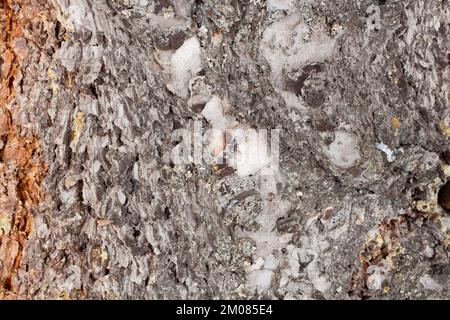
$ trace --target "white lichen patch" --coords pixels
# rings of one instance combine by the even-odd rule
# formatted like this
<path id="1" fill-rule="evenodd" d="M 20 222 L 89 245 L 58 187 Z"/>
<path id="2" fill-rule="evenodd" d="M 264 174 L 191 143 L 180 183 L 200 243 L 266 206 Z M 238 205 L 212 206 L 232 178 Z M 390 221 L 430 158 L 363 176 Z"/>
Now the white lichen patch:
<path id="1" fill-rule="evenodd" d="M 196 37 L 193 37 L 186 40 L 180 48 L 178 48 L 171 58 L 171 66 L 170 70 L 171 76 L 171 80 L 167 87 L 178 96 L 186 98 L 189 94 L 188 90 L 189 82 L 202 68 L 201 52 L 200 43 Z"/>
<path id="2" fill-rule="evenodd" d="M 440 284 L 429 275 L 428 274 L 424 274 L 419 280 L 419 281 L 425 289 L 433 291 L 441 291 L 443 290 L 443 286 Z"/>
<path id="3" fill-rule="evenodd" d="M 219 97 L 215 95 L 208 102 L 202 112 L 202 114 L 207 121 L 211 124 L 214 129 L 224 130 L 231 127 L 235 121 L 233 117 L 229 116 L 225 116 L 224 111 L 224 106 L 222 101 Z"/>
<path id="4" fill-rule="evenodd" d="M 249 289 L 254 293 L 257 292 L 261 292 L 270 288 L 273 276 L 273 271 L 264 269 L 262 270 L 256 270 L 249 273 L 248 276 Z"/>
<path id="5" fill-rule="evenodd" d="M 244 177 L 260 173 L 264 175 L 272 175 L 276 173 L 278 169 L 277 152 L 275 145 L 269 145 L 267 131 L 259 131 L 252 129 L 240 124 L 233 116 L 225 115 L 230 107 L 226 99 L 221 99 L 217 96 L 213 96 L 207 104 L 202 112 L 203 117 L 211 124 L 212 128 L 208 133 L 209 147 L 210 152 L 213 156 L 218 158 L 222 156 L 224 151 L 227 151 L 227 164 L 231 167 L 235 168 L 238 176 Z"/>
<path id="6" fill-rule="evenodd" d="M 312 283 L 314 288 L 322 293 L 326 293 L 329 289 L 331 286 L 331 282 L 323 275 L 321 273 L 315 261 L 313 261 L 308 265 L 306 269 L 308 276 Z"/>
<path id="7" fill-rule="evenodd" d="M 259 291 L 269 289 L 275 270 L 277 270 L 280 264 L 280 257 L 273 254 L 275 251 L 279 251 L 281 248 L 286 247 L 291 240 L 292 234 L 281 235 L 276 230 L 276 221 L 288 211 L 290 203 L 277 198 L 277 203 L 269 201 L 266 202 L 262 211 L 256 222 L 260 225 L 260 229 L 255 232 L 242 232 L 241 236 L 251 238 L 256 243 L 256 249 L 253 260 L 256 262 L 248 268 L 247 287 L 253 292 L 257 290 Z M 272 176 L 264 178 L 261 182 L 261 194 L 267 196 L 266 192 L 273 189 L 265 187 L 276 183 L 276 178 Z M 291 271 L 285 270 L 287 274 L 291 275 Z M 286 268 L 290 268 L 289 262 Z M 279 198 L 278 194 L 276 197 Z"/>
<path id="8" fill-rule="evenodd" d="M 325 153 L 333 165 L 340 168 L 347 169 L 352 167 L 359 161 L 361 157 L 359 149 L 358 142 L 357 138 L 352 134 L 346 131 L 337 131 L 335 134 L 335 140 L 328 146 L 323 149 Z"/>
<path id="9" fill-rule="evenodd" d="M 374 290 L 381 290 L 383 287 L 384 282 L 387 280 L 387 275 L 389 274 L 389 270 L 387 270 L 385 266 L 375 266 L 373 265 L 369 267 L 367 271 L 369 275 L 367 279 L 367 285 L 369 289 Z"/>
<path id="10" fill-rule="evenodd" d="M 255 130 L 248 130 L 234 130 L 234 136 L 237 141 L 237 152 L 235 155 L 234 164 L 237 170 L 237 174 L 240 176 L 247 176 L 255 174 L 259 171 L 265 175 L 272 175 L 277 169 L 276 164 L 272 162 L 272 158 L 268 146 L 267 136 Z"/>
<path id="11" fill-rule="evenodd" d="M 227 130 L 231 130 L 233 126 L 238 125 L 234 117 L 225 115 L 226 107 L 228 104 L 223 101 L 224 100 L 218 97 L 219 96 L 214 95 L 208 102 L 205 106 L 202 112 L 203 117 L 208 121 L 212 128 L 207 132 L 209 144 L 209 152 L 215 157 L 220 157 L 223 153 L 226 147 L 227 142 L 226 135 Z"/>
<path id="12" fill-rule="evenodd" d="M 395 161 L 396 159 L 395 151 L 391 150 L 386 144 L 382 143 L 377 143 L 376 146 L 377 149 L 385 153 L 386 157 L 386 160 L 390 163 Z"/>
<path id="13" fill-rule="evenodd" d="M 294 108 L 302 109 L 302 100 L 293 93 L 288 91 L 283 88 L 283 74 L 298 70 L 305 65 L 309 63 L 317 63 L 322 62 L 334 54 L 337 37 L 332 38 L 327 35 L 324 27 L 312 29 L 303 20 L 298 14 L 293 14 L 271 24 L 264 32 L 260 47 L 263 56 L 269 64 L 271 69 L 271 77 L 272 83 L 276 89 L 283 97 L 287 105 Z M 279 1 L 277 3 L 279 7 L 283 7 Z"/>
<path id="14" fill-rule="evenodd" d="M 267 3 L 267 7 L 269 10 L 269 11 L 288 10 L 292 8 L 292 0 L 268 0 Z"/>

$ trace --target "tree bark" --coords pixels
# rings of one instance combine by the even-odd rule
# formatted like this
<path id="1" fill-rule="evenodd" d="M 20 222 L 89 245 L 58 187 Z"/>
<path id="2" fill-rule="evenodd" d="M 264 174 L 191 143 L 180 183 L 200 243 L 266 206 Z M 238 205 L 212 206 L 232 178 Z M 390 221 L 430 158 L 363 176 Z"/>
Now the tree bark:
<path id="1" fill-rule="evenodd" d="M 450 120 L 448 92 L 449 35 L 449 0 L 374 1 L 243 0 L 0 0 L 0 298 L 18 299 L 264 299 L 415 299 L 450 298 L 449 234 Z M 174 139 L 173 134 L 184 127 L 191 133 L 197 122 L 205 129 L 231 129 L 214 141 L 214 151 L 222 152 L 236 128 L 279 129 L 279 168 L 263 171 L 260 163 L 238 162 L 234 165 L 200 162 L 178 164 L 170 157 L 174 150 L 189 147 L 189 138 Z M 245 143 L 234 145 L 241 154 Z"/>

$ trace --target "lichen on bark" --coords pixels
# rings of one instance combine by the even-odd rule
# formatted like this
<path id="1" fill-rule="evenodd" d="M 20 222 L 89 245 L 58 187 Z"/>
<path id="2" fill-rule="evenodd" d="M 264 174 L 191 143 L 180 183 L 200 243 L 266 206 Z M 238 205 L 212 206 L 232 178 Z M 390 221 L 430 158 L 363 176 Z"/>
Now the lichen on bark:
<path id="1" fill-rule="evenodd" d="M 1 0 L 0 201 L 0 291 L 4 297 L 20 298 L 109 299 L 194 299 L 205 298 L 274 299 L 449 298 L 449 220 L 441 190 L 449 179 L 448 143 L 450 127 L 448 65 L 449 4 L 447 0 L 374 1 L 242 0 L 56 0 L 48 2 L 33 0 Z M 267 175 L 246 165 L 239 168 L 218 163 L 177 165 L 170 161 L 172 151 L 185 145 L 189 139 L 173 139 L 174 131 L 200 124 L 209 131 L 220 129 L 206 144 L 215 153 L 223 151 L 238 128 L 280 129 L 279 168 Z"/>

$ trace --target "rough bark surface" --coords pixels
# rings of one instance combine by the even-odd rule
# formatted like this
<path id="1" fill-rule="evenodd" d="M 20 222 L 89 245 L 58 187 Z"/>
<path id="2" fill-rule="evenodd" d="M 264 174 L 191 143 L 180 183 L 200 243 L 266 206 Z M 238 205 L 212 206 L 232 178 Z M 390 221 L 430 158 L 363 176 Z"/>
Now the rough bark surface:
<path id="1" fill-rule="evenodd" d="M 449 65 L 449 0 L 359 0 L 355 1 L 269 0 L 0 0 L 0 298 L 133 299 L 263 298 L 274 299 L 388 299 L 449 298 L 450 203 L 450 122 L 448 69 Z M 172 140 L 173 130 L 191 127 L 195 121 L 203 121 L 204 129 L 216 125 L 213 106 L 222 106 L 224 119 L 233 119 L 233 126 L 264 129 L 280 129 L 280 168 L 273 176 L 239 167 L 236 171 L 216 165 L 175 165 L 168 159 L 173 149 L 188 142 Z"/>

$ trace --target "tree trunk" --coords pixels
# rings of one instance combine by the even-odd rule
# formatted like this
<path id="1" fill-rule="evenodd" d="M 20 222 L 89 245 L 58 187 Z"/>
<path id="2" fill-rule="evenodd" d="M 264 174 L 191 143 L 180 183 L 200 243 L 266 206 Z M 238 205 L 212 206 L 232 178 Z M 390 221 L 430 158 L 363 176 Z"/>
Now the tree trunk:
<path id="1" fill-rule="evenodd" d="M 257 0 L 0 0 L 0 298 L 130 299 L 263 299 L 450 298 L 449 257 L 450 211 L 450 127 L 448 66 L 449 0 L 361 1 Z M 269 129 L 267 139 L 274 154 L 270 166 L 258 148 L 255 154 L 247 131 Z M 196 157 L 195 148 L 200 136 L 191 134 L 202 125 L 204 159 Z M 216 156 L 225 149 L 231 152 L 223 165 Z M 183 151 L 183 164 L 173 155 Z M 243 140 L 238 139 L 238 129 L 245 131 Z M 246 151 L 257 158 L 252 163 Z"/>

